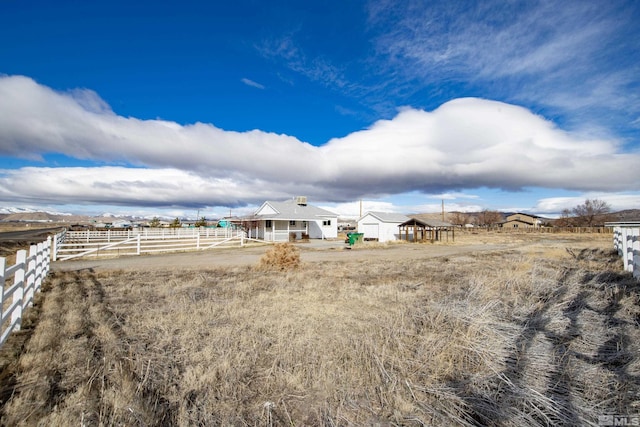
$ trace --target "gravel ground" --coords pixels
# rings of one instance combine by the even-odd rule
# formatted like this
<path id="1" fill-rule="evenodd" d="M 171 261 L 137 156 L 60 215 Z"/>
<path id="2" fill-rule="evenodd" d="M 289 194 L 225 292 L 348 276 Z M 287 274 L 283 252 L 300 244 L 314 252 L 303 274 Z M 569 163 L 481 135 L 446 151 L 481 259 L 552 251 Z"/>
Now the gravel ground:
<path id="1" fill-rule="evenodd" d="M 55 262 L 52 267 L 52 271 L 76 271 L 86 269 L 92 269 L 96 271 L 115 270 L 174 270 L 204 268 L 215 268 L 229 266 L 257 265 L 261 257 L 271 246 L 265 245 L 240 248 L 223 248 L 204 251 L 134 256 L 106 259 L 98 258 Z M 295 244 L 300 251 L 302 262 L 342 262 L 368 260 L 374 257 L 382 261 L 392 262 L 404 259 L 417 259 L 460 255 L 481 252 L 521 248 L 522 243 L 482 243 L 460 244 L 401 244 L 383 245 L 374 243 L 348 249 L 348 245 L 341 241 L 320 241 L 317 242 Z"/>

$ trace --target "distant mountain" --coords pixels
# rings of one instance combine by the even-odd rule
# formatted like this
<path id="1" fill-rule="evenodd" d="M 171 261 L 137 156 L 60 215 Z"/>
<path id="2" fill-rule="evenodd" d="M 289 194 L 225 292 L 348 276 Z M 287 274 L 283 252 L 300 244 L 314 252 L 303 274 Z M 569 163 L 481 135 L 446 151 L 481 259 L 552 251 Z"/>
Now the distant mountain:
<path id="1" fill-rule="evenodd" d="M 607 221 L 612 222 L 637 221 L 640 221 L 640 209 L 629 209 L 608 214 Z"/>
<path id="2" fill-rule="evenodd" d="M 58 222 L 60 219 L 60 215 L 55 215 L 45 212 L 21 212 L 8 214 L 2 219 L 5 221 L 28 222 Z"/>
<path id="3" fill-rule="evenodd" d="M 10 207 L 0 207 L 0 214 L 9 215 L 9 214 L 24 213 L 28 213 L 37 212 L 34 210 L 24 208 Z"/>

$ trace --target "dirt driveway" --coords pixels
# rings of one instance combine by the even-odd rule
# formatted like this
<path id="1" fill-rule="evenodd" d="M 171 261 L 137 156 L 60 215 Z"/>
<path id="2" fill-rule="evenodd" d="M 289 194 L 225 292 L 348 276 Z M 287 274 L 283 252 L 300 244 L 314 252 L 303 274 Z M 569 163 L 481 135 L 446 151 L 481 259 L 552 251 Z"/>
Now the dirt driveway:
<path id="1" fill-rule="evenodd" d="M 411 244 L 407 243 L 386 245 L 374 243 L 348 249 L 343 241 L 323 241 L 296 244 L 303 262 L 349 262 L 367 260 L 375 258 L 381 261 L 390 261 L 459 256 L 505 250 L 517 250 L 534 245 L 545 247 L 572 247 L 576 248 L 602 246 L 610 244 L 611 235 L 576 235 L 570 236 L 549 234 L 545 235 L 484 236 L 461 239 L 455 243 L 429 244 Z M 121 270 L 176 270 L 202 268 L 215 268 L 231 266 L 250 266 L 257 265 L 261 256 L 272 246 L 265 245 L 240 248 L 223 248 L 204 251 L 136 256 L 107 259 L 89 259 L 55 262 L 51 269 L 55 271 L 73 271 L 91 269 L 98 271 Z"/>

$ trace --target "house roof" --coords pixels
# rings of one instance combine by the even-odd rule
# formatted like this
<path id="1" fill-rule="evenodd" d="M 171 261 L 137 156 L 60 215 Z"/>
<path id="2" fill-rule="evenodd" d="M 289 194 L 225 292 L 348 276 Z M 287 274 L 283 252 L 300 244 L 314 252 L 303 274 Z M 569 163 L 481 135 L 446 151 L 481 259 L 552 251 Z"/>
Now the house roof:
<path id="1" fill-rule="evenodd" d="M 376 218 L 382 222 L 401 223 L 409 219 L 406 215 L 401 214 L 397 213 L 381 212 L 377 212 L 369 211 L 358 220 L 359 221 L 368 215 L 370 215 Z"/>
<path id="2" fill-rule="evenodd" d="M 261 207 L 256 211 L 255 216 L 261 219 L 284 220 L 314 220 L 324 218 L 337 218 L 337 214 L 315 206 L 298 204 L 294 199 L 284 201 L 265 201 Z M 259 212 L 266 209 L 264 208 L 270 208 L 273 212 L 262 214 Z"/>
<path id="3" fill-rule="evenodd" d="M 539 219 L 538 218 L 542 219 L 542 217 L 532 214 L 528 213 L 516 212 L 512 213 L 510 213 L 506 215 L 506 219 L 507 218 L 514 216 L 519 216 L 517 215 L 528 217 L 535 219 Z"/>

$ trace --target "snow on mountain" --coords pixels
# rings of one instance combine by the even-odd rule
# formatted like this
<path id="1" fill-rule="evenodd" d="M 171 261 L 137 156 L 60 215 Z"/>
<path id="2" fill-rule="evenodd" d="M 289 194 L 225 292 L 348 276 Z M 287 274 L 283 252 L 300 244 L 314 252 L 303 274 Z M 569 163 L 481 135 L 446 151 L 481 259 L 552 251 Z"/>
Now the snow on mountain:
<path id="1" fill-rule="evenodd" d="M 58 216 L 70 216 L 74 214 L 55 211 L 50 211 L 46 210 L 36 209 L 20 207 L 0 207 L 0 214 L 8 215 L 11 214 L 21 214 L 40 213 L 44 213 L 49 215 Z"/>

